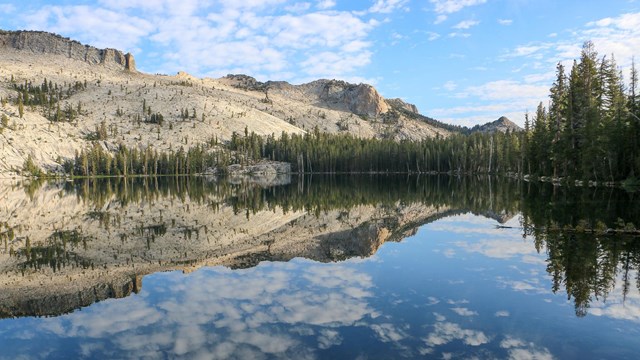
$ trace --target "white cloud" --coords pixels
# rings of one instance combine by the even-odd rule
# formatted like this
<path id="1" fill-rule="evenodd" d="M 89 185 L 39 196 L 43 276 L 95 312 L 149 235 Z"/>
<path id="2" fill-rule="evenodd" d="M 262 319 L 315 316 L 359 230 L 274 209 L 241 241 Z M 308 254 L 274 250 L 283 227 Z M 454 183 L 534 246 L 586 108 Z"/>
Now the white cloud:
<path id="1" fill-rule="evenodd" d="M 429 42 L 430 41 L 434 41 L 440 38 L 441 37 L 440 34 L 433 32 L 427 32 Z"/>
<path id="2" fill-rule="evenodd" d="M 486 0 L 430 0 L 431 3 L 434 4 L 434 11 L 439 14 L 451 14 L 459 11 L 466 7 L 478 5 L 486 3 Z"/>
<path id="3" fill-rule="evenodd" d="M 505 310 L 500 310 L 502 311 L 497 311 L 494 315 L 497 317 L 508 317 L 510 316 L 510 312 Z"/>
<path id="4" fill-rule="evenodd" d="M 25 14 L 25 20 L 29 29 L 38 29 L 63 34 L 77 34 L 79 40 L 87 42 L 94 46 L 103 47 L 119 48 L 128 51 L 136 48 L 143 38 L 151 34 L 155 27 L 152 22 L 146 19 L 107 9 L 81 5 L 64 7 L 52 6 L 46 6 L 33 13 Z"/>
<path id="5" fill-rule="evenodd" d="M 448 36 L 452 38 L 460 37 L 461 38 L 467 38 L 471 36 L 471 34 L 469 33 L 453 32 L 448 34 Z"/>
<path id="6" fill-rule="evenodd" d="M 316 6 L 318 9 L 325 10 L 335 7 L 336 3 L 334 0 L 319 0 Z"/>
<path id="7" fill-rule="evenodd" d="M 434 12 L 438 15 L 435 23 L 437 24 L 442 22 L 447 19 L 447 15 L 455 13 L 467 7 L 484 4 L 487 0 L 429 0 L 434 6 Z"/>
<path id="8" fill-rule="evenodd" d="M 554 72 L 548 72 L 544 73 L 530 74 L 524 77 L 524 81 L 527 83 L 539 83 L 550 84 L 554 81 L 556 77 Z"/>
<path id="9" fill-rule="evenodd" d="M 195 75 L 222 76 L 229 72 L 247 73 L 261 79 L 274 79 L 274 75 L 287 75 L 294 81 L 302 78 L 317 77 L 346 79 L 355 77 L 358 70 L 370 63 L 373 45 L 369 37 L 371 32 L 380 22 L 352 12 L 331 10 L 337 2 L 330 0 L 287 4 L 286 0 L 253 0 L 247 1 L 221 0 L 215 3 L 192 0 L 177 1 L 171 0 L 101 0 L 98 6 L 47 6 L 25 15 L 27 27 L 55 32 L 100 47 L 111 47 L 133 52 L 138 56 L 138 67 L 147 72 L 174 73 L 182 69 Z M 374 3 L 375 10 L 383 12 L 403 5 L 405 1 L 394 0 Z M 138 48 L 144 38 L 149 53 L 162 54 L 147 59 Z M 335 63 L 317 68 L 317 59 L 332 60 L 339 59 Z M 275 11 L 281 6 L 284 12 Z"/>
<path id="10" fill-rule="evenodd" d="M 509 19 L 499 19 L 497 20 L 500 25 L 508 26 L 512 24 L 513 22 L 513 20 Z"/>
<path id="11" fill-rule="evenodd" d="M 286 7 L 285 8 L 286 11 L 294 13 L 299 13 L 304 12 L 310 9 L 311 7 L 311 3 L 307 2 L 299 2 L 293 4 Z"/>
<path id="12" fill-rule="evenodd" d="M 439 15 L 436 17 L 436 21 L 435 19 L 434 24 L 439 24 L 447 20 L 447 16 L 445 15 Z"/>
<path id="13" fill-rule="evenodd" d="M 405 6 L 408 2 L 408 0 L 376 0 L 375 2 L 369 10 L 369 12 L 374 13 L 390 13 L 399 9 L 405 8 Z"/>
<path id="14" fill-rule="evenodd" d="M 500 100 L 523 99 L 543 99 L 547 96 L 549 86 L 545 85 L 539 85 L 525 84 L 517 81 L 509 80 L 500 80 L 490 82 L 477 86 L 471 86 L 465 89 L 462 95 L 465 96 L 472 96 L 486 100 Z"/>
<path id="15" fill-rule="evenodd" d="M 447 81 L 442 87 L 448 91 L 452 91 L 456 90 L 458 86 L 457 85 L 454 81 Z"/>
<path id="16" fill-rule="evenodd" d="M 472 20 L 464 20 L 466 21 L 461 21 L 461 22 L 453 26 L 452 28 L 457 29 L 461 29 L 465 30 L 477 25 L 481 22 L 473 20 Z"/>
<path id="17" fill-rule="evenodd" d="M 12 13 L 16 11 L 16 7 L 12 4 L 0 4 L 0 12 L 7 14 L 8 14 Z"/>
<path id="18" fill-rule="evenodd" d="M 548 50 L 554 45 L 550 43 L 544 43 L 542 44 L 534 44 L 522 45 L 517 47 L 513 50 L 506 54 L 505 57 L 525 57 L 535 55 L 539 53 Z"/>

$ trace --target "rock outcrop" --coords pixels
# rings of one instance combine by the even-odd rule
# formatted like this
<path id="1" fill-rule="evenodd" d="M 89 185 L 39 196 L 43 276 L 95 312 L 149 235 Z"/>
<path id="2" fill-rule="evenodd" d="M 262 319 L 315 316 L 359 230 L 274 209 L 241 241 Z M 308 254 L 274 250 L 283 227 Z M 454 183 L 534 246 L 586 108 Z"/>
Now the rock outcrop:
<path id="1" fill-rule="evenodd" d="M 353 84 L 339 80 L 329 80 L 323 79 L 300 85 L 294 85 L 281 81 L 270 81 L 263 83 L 250 76 L 239 74 L 229 74 L 222 79 L 229 85 L 245 90 L 282 94 L 292 98 L 309 99 L 315 99 L 315 105 L 341 111 L 347 111 L 362 116 L 375 118 L 390 111 L 390 105 L 377 91 L 373 86 L 366 84 Z M 402 107 L 417 114 L 417 109 L 414 105 L 405 103 L 400 99 L 393 100 Z"/>
<path id="2" fill-rule="evenodd" d="M 399 110 L 403 110 L 411 113 L 418 114 L 419 114 L 419 112 L 417 106 L 413 104 L 408 103 L 399 98 L 394 98 L 396 99 L 387 99 L 386 102 L 393 108 L 395 108 Z"/>
<path id="3" fill-rule="evenodd" d="M 245 166 L 238 164 L 234 164 L 227 167 L 227 172 L 230 182 L 235 184 L 245 182 L 253 183 L 262 187 L 268 187 L 272 186 L 285 185 L 291 183 L 291 164 L 289 163 L 270 161 L 263 161 L 257 164 Z"/>
<path id="4" fill-rule="evenodd" d="M 135 61 L 132 54 L 128 53 L 127 54 L 115 49 L 99 49 L 52 33 L 37 31 L 0 31 L 0 48 L 7 48 L 35 53 L 59 55 L 93 64 L 101 64 L 110 68 L 126 70 L 132 72 L 136 72 Z"/>
<path id="5" fill-rule="evenodd" d="M 389 107 L 385 100 L 376 90 L 373 86 L 366 84 L 351 84 L 343 81 L 335 80 L 318 80 L 319 90 L 318 97 L 329 106 L 336 105 L 361 116 L 376 117 L 389 111 Z"/>

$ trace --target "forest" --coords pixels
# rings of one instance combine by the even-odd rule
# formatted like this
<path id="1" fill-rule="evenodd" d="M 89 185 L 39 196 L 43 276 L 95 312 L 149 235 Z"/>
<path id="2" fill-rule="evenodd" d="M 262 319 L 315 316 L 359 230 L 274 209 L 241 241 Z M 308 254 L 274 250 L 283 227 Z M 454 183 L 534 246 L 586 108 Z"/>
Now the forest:
<path id="1" fill-rule="evenodd" d="M 349 134 L 332 134 L 320 132 L 317 128 L 303 135 L 283 134 L 264 138 L 246 130 L 243 134 L 234 133 L 230 141 L 221 145 L 214 140 L 187 150 L 182 148 L 166 153 L 159 153 L 152 149 L 131 149 L 121 146 L 115 154 L 108 153 L 97 145 L 79 153 L 63 165 L 67 173 L 76 176 L 197 174 L 213 169 L 220 170 L 233 163 L 250 164 L 265 159 L 291 163 L 293 171 L 299 173 L 429 173 L 490 174 L 537 178 L 544 177 L 569 183 L 575 180 L 602 182 L 623 182 L 637 185 L 640 172 L 640 96 L 638 92 L 638 73 L 633 63 L 627 87 L 613 55 L 599 57 L 591 41 L 583 45 L 580 58 L 575 60 L 569 72 L 559 62 L 547 107 L 541 102 L 534 115 L 525 114 L 525 131 L 485 133 L 460 130 L 447 137 L 439 137 L 414 141 L 385 138 L 362 139 Z"/>

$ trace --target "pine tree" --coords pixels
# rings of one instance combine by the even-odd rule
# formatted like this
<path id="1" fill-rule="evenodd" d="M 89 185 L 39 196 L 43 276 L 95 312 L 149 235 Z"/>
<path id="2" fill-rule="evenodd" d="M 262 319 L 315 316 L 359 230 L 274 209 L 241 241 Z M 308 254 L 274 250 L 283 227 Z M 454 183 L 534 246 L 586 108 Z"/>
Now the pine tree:
<path id="1" fill-rule="evenodd" d="M 21 93 L 19 93 L 18 98 L 18 107 L 19 117 L 22 118 L 23 118 L 24 113 L 24 109 L 23 98 Z"/>
<path id="2" fill-rule="evenodd" d="M 558 63 L 556 69 L 556 80 L 550 90 L 550 94 L 551 102 L 549 110 L 549 132 L 552 139 L 550 159 L 553 167 L 553 177 L 559 176 L 559 169 L 566 169 L 566 159 L 564 155 L 566 153 L 567 145 L 564 141 L 562 134 L 569 127 L 567 115 L 568 103 L 568 85 L 563 64 Z"/>

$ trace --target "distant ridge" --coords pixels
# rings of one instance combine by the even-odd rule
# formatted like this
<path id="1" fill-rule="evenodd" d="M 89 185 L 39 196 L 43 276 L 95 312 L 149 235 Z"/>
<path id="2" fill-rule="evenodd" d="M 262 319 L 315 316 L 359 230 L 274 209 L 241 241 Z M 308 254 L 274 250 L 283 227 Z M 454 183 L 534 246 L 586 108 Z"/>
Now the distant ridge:
<path id="1" fill-rule="evenodd" d="M 508 131 L 513 132 L 520 131 L 524 130 L 505 116 L 501 116 L 500 118 L 492 122 L 487 123 L 482 125 L 477 125 L 471 128 L 471 132 L 482 132 L 486 133 L 497 132 L 502 132 L 504 133 Z"/>

